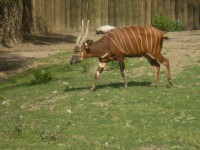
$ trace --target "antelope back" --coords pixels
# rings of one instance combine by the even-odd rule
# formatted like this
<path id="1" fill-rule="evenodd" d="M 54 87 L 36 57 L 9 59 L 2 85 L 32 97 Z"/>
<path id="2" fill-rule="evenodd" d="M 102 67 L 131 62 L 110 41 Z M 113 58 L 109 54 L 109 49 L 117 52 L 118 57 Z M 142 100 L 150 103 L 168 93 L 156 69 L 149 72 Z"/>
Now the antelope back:
<path id="1" fill-rule="evenodd" d="M 113 29 L 106 34 L 105 36 L 107 36 L 123 54 L 128 55 L 141 55 L 147 53 L 151 54 L 158 53 L 159 53 L 162 47 L 162 43 L 163 35 L 166 33 L 162 31 L 155 28 L 151 26 L 145 25 L 140 25 L 138 26 L 130 26 L 122 28 L 120 27 Z"/>

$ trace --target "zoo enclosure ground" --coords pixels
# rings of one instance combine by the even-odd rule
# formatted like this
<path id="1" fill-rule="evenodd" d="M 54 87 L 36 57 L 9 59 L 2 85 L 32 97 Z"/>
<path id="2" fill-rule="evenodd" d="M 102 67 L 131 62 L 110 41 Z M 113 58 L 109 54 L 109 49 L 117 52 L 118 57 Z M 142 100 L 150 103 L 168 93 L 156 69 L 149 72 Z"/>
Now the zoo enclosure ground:
<path id="1" fill-rule="evenodd" d="M 0 82 L 2 82 L 14 75 L 34 67 L 34 61 L 41 58 L 48 57 L 48 56 L 59 52 L 68 50 L 68 51 L 73 49 L 75 44 L 76 39 L 79 33 L 72 32 L 65 34 L 58 34 L 38 35 L 26 36 L 23 44 L 19 44 L 10 49 L 4 48 L 0 45 Z M 172 77 L 178 75 L 186 66 L 194 64 L 199 64 L 200 60 L 200 30 L 194 30 L 192 31 L 170 32 L 166 34 L 170 39 L 164 41 L 163 47 L 162 54 L 168 58 L 169 58 L 171 66 Z M 98 40 L 102 35 L 95 34 L 94 32 L 89 32 L 88 39 Z"/>

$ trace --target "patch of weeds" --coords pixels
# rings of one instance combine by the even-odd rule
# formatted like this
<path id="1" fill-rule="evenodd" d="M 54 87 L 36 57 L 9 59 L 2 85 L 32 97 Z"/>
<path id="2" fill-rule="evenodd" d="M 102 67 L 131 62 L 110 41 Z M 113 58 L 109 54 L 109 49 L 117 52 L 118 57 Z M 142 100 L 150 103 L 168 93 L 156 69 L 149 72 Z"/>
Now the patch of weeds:
<path id="1" fill-rule="evenodd" d="M 55 141 L 58 137 L 59 134 L 63 132 L 49 132 L 42 130 L 40 133 L 40 139 L 43 140 L 54 140 Z"/>
<path id="2" fill-rule="evenodd" d="M 50 72 L 46 70 L 37 70 L 33 72 L 33 76 L 34 75 L 33 79 L 32 79 L 30 84 L 33 85 L 45 83 L 49 83 L 48 82 L 53 80 L 53 76 L 52 76 L 51 72 Z"/>
<path id="3" fill-rule="evenodd" d="M 39 136 L 40 140 L 51 140 L 56 141 L 58 139 L 59 135 L 63 133 L 64 129 L 63 127 L 62 129 L 61 129 L 58 131 L 48 131 L 42 130 L 40 133 L 40 138 Z M 70 124 L 71 126 L 71 122 L 68 122 L 66 126 L 67 128 Z"/>
<path id="4" fill-rule="evenodd" d="M 181 31 L 183 28 L 181 22 L 178 20 L 173 20 L 161 13 L 154 16 L 153 26 L 161 30 L 166 31 L 172 31 L 170 32 L 175 31 Z"/>
<path id="5" fill-rule="evenodd" d="M 17 133 L 19 135 L 23 133 L 22 121 L 21 123 L 20 119 L 19 118 L 17 122 L 14 126 L 14 130 L 16 134 Z"/>
<path id="6" fill-rule="evenodd" d="M 23 135 L 21 134 L 24 133 L 23 125 L 21 120 L 20 119 L 19 117 L 17 121 L 18 122 L 16 122 L 12 125 L 9 127 L 8 128 L 5 132 L 7 132 L 11 134 Z"/>
<path id="7" fill-rule="evenodd" d="M 73 69 L 72 65 L 68 64 L 67 63 L 66 68 L 67 72 L 73 71 Z"/>
<path id="8" fill-rule="evenodd" d="M 0 99 L 2 102 L 3 98 L 3 97 L 0 93 Z"/>
<path id="9" fill-rule="evenodd" d="M 89 63 L 86 61 L 82 63 L 81 66 L 81 73 L 84 74 L 88 73 L 89 71 L 89 67 L 90 69 Z"/>
<path id="10" fill-rule="evenodd" d="M 112 61 L 107 64 L 109 70 L 114 70 L 119 69 L 119 67 L 118 62 L 114 61 Z"/>

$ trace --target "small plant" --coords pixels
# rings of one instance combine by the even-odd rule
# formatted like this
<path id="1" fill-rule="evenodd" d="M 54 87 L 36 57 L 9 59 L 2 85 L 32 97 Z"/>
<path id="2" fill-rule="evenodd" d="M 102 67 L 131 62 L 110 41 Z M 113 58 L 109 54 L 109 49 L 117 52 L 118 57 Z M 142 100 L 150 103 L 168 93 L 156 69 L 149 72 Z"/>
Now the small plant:
<path id="1" fill-rule="evenodd" d="M 84 74 L 89 72 L 89 64 L 87 62 L 83 62 L 81 65 L 81 73 Z"/>
<path id="2" fill-rule="evenodd" d="M 32 85 L 46 83 L 53 80 L 52 74 L 48 71 L 46 70 L 37 70 L 33 73 L 34 77 L 31 82 Z"/>
<path id="3" fill-rule="evenodd" d="M 14 131 L 19 135 L 23 133 L 22 123 L 19 118 L 18 120 L 14 127 Z"/>
<path id="4" fill-rule="evenodd" d="M 66 68 L 67 72 L 73 71 L 73 69 L 72 65 L 68 64 L 67 63 Z"/>
<path id="5" fill-rule="evenodd" d="M 156 15 L 155 15 L 153 23 L 153 26 L 161 30 L 166 31 L 172 31 L 170 32 L 175 31 L 179 31 L 183 29 L 181 22 L 178 20 L 173 20 L 161 13 Z"/>
<path id="6" fill-rule="evenodd" d="M 119 68 L 119 66 L 117 62 L 116 61 L 112 61 L 107 64 L 107 65 L 109 69 L 110 70 L 114 70 Z"/>

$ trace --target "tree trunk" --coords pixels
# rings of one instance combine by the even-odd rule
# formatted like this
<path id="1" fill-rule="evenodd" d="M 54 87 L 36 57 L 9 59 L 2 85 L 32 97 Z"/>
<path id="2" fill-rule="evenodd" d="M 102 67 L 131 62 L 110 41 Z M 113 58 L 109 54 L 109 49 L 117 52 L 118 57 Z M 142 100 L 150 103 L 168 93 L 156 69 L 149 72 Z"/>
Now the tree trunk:
<path id="1" fill-rule="evenodd" d="M 1 43 L 5 46 L 9 48 L 16 44 L 21 42 L 22 40 L 22 17 L 23 9 L 22 0 L 12 0 L 14 1 L 3 0 L 0 4 L 0 19 L 3 21 L 0 21 L 1 23 L 0 28 L 1 28 L 0 32 L 1 31 L 0 35 L 1 37 Z"/>

